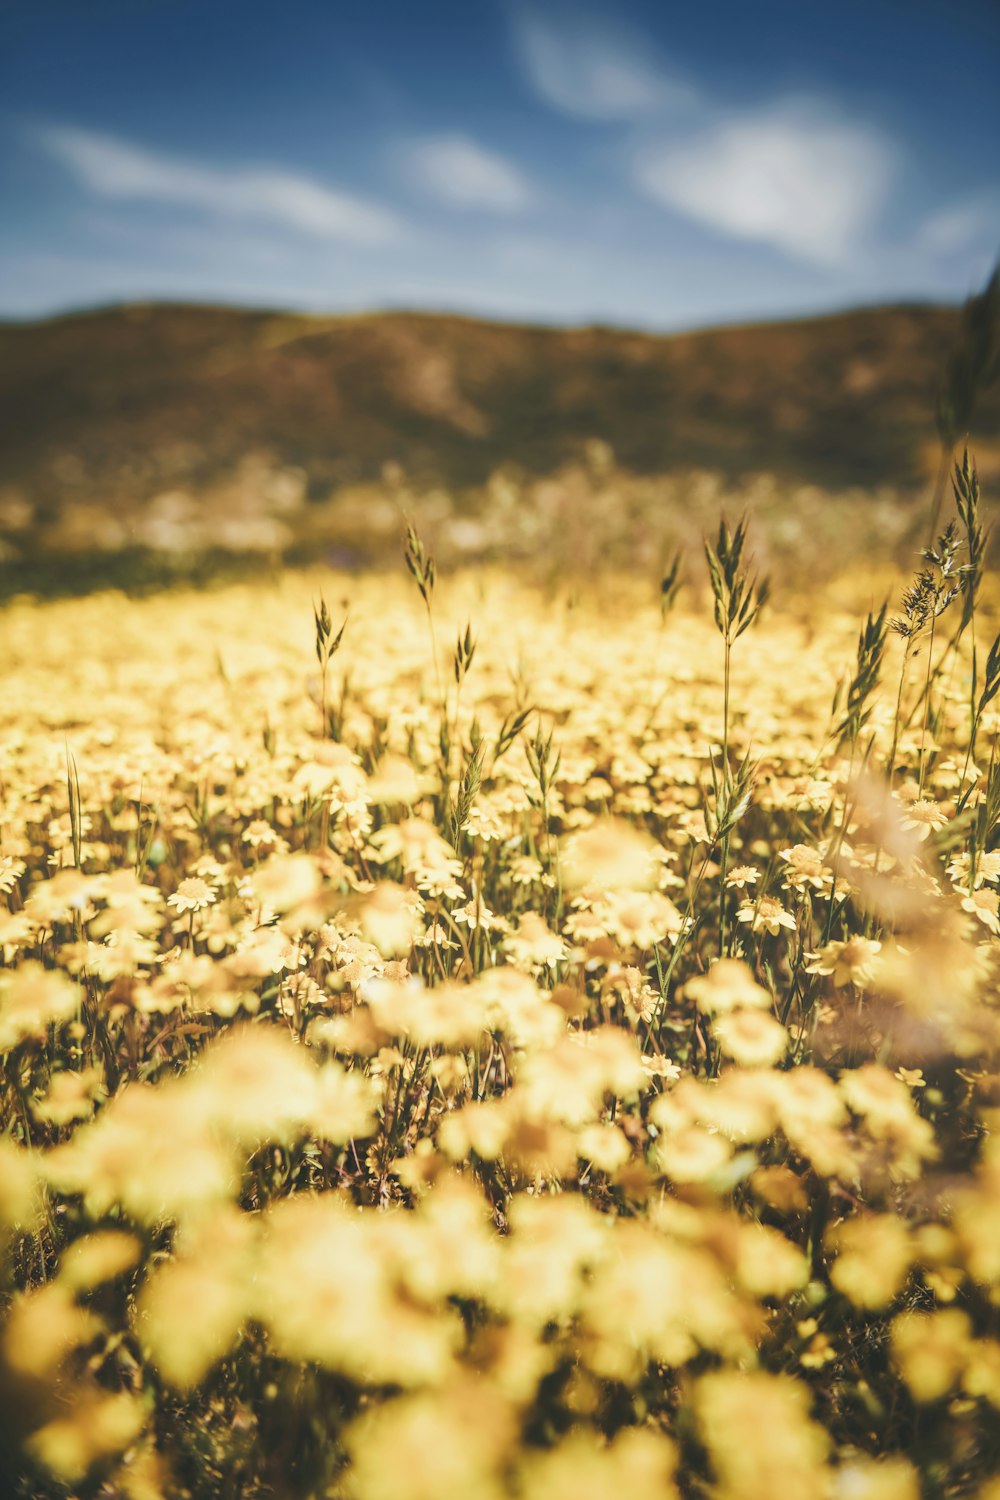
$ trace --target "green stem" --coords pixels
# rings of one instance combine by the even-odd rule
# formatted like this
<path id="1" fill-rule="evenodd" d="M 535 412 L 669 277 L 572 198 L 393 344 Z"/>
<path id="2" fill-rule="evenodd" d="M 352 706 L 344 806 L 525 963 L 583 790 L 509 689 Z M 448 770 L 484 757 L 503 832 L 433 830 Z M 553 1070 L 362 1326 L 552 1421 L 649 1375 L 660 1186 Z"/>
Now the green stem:
<path id="1" fill-rule="evenodd" d="M 887 767 L 890 790 L 894 782 L 895 768 L 895 760 L 899 734 L 902 702 L 907 668 L 911 651 L 912 637 L 907 637 L 903 661 L 901 668 L 893 726 L 893 737 Z"/>
<path id="2" fill-rule="evenodd" d="M 724 678 L 724 709 L 722 763 L 723 786 L 727 786 L 729 781 L 729 728 L 731 661 L 731 643 L 728 634 L 725 639 Z M 725 953 L 726 927 L 726 879 L 728 867 L 729 845 L 729 832 L 723 836 L 720 854 L 719 927 L 719 957 L 723 957 Z"/>
<path id="3" fill-rule="evenodd" d="M 922 726 L 919 759 L 918 796 L 922 797 L 925 773 L 925 745 L 930 713 L 931 689 L 930 689 L 936 621 L 936 614 L 932 616 L 925 687 L 924 713 Z"/>

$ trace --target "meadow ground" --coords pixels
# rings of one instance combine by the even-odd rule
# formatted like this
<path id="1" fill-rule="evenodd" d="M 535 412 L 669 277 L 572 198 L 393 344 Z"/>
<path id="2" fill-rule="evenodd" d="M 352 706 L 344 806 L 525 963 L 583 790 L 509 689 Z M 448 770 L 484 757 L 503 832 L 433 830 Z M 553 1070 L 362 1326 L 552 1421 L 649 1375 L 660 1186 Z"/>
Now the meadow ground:
<path id="1" fill-rule="evenodd" d="M 1000 1185 L 997 986 L 1000 777 L 996 756 L 1000 654 L 971 476 L 957 525 L 907 579 L 832 581 L 805 595 L 777 577 L 767 601 L 738 528 L 711 535 L 708 582 L 695 594 L 620 574 L 533 588 L 505 569 L 436 577 L 415 534 L 395 574 L 296 573 L 214 591 L 8 604 L 0 617 L 0 1254 L 0 1477 L 11 1494 L 91 1497 L 341 1496 L 359 1500 L 603 1500 L 612 1495 L 857 1500 L 1000 1496 Z"/>

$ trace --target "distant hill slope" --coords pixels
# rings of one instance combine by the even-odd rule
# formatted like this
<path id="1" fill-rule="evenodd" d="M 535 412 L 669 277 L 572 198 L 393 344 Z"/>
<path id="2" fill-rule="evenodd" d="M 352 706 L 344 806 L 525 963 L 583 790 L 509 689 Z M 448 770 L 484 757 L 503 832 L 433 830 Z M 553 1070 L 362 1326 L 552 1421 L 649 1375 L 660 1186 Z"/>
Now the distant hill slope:
<path id="1" fill-rule="evenodd" d="M 934 434 L 934 398 L 960 323 L 957 310 L 920 306 L 888 307 L 802 321 L 658 337 L 606 328 L 550 329 L 417 314 L 320 317 L 178 305 L 142 305 L 0 327 L 0 492 L 24 496 L 41 520 L 77 502 L 138 507 L 165 491 L 210 486 L 253 451 L 306 472 L 309 498 L 324 499 L 336 485 L 376 479 L 387 461 L 396 461 L 417 483 L 438 483 L 454 490 L 480 485 L 498 465 L 516 463 L 529 477 L 544 474 L 577 457 L 588 438 L 607 440 L 620 467 L 642 475 L 708 468 L 727 478 L 765 471 L 792 482 L 909 488 L 924 479 Z M 993 450 L 1000 431 L 1000 391 L 977 414 L 979 434 Z"/>

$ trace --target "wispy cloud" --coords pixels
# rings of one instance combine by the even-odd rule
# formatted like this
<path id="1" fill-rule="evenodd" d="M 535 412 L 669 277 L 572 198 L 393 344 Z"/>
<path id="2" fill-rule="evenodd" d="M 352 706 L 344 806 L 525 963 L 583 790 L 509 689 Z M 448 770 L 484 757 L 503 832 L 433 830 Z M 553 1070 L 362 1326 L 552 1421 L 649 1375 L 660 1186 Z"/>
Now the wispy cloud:
<path id="1" fill-rule="evenodd" d="M 394 213 L 378 204 L 293 172 L 269 169 L 227 170 L 148 150 L 118 138 L 73 127 L 50 127 L 42 128 L 36 136 L 45 149 L 73 173 L 79 183 L 93 193 L 106 198 L 186 205 L 222 218 L 254 221 L 312 237 L 365 245 L 387 244 L 398 237 L 402 226 Z"/>
<path id="2" fill-rule="evenodd" d="M 918 246 L 934 255 L 975 255 L 985 253 L 995 256 L 1000 252 L 1000 189 L 990 189 L 953 204 L 928 218 L 921 226 L 918 236 Z"/>
<path id="3" fill-rule="evenodd" d="M 420 186 L 439 201 L 456 206 L 503 214 L 519 214 L 533 205 L 536 195 L 527 178 L 514 163 L 460 133 L 422 140 L 405 150 L 406 163 Z"/>
<path id="4" fill-rule="evenodd" d="M 528 77 L 535 91 L 548 105 L 565 114 L 595 121 L 627 121 L 645 118 L 664 109 L 690 106 L 698 101 L 698 91 L 690 83 L 674 76 L 650 58 L 648 45 L 625 33 L 613 23 L 568 13 L 557 23 L 530 10 L 515 15 L 514 37 Z"/>
<path id="5" fill-rule="evenodd" d="M 899 157 L 898 147 L 881 132 L 819 98 L 780 98 L 745 110 L 720 97 L 700 79 L 677 72 L 659 59 L 647 37 L 622 30 L 613 12 L 599 10 L 554 12 L 531 7 L 512 14 L 513 35 L 527 75 L 538 96 L 560 112 L 595 123 L 629 125 L 641 143 L 628 148 L 630 182 L 644 197 L 730 240 L 767 246 L 820 271 L 843 271 L 878 253 L 882 223 Z M 927 227 L 930 237 L 957 237 L 967 227 L 963 221 Z"/>
<path id="6" fill-rule="evenodd" d="M 789 255 L 822 266 L 840 266 L 864 249 L 868 236 L 875 228 L 890 187 L 895 155 L 893 146 L 877 132 L 807 103 L 789 103 L 752 115 L 730 118 L 694 136 L 644 148 L 637 153 L 632 166 L 635 183 L 646 196 L 726 236 L 770 245 Z"/>

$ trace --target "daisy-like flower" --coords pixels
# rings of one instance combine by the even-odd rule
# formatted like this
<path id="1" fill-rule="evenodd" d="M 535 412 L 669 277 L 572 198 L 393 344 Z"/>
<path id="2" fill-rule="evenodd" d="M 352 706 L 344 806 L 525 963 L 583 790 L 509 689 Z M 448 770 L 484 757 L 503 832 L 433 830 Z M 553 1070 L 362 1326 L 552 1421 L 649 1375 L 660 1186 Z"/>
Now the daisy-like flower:
<path id="1" fill-rule="evenodd" d="M 677 1183 L 704 1183 L 726 1165 L 732 1156 L 732 1145 L 725 1137 L 691 1124 L 663 1137 L 656 1143 L 655 1160 L 662 1171 Z"/>
<path id="2" fill-rule="evenodd" d="M 660 1053 L 643 1054 L 640 1060 L 644 1073 L 651 1078 L 657 1078 L 670 1082 L 676 1081 L 681 1075 L 681 1068 L 677 1063 Z"/>
<path id="3" fill-rule="evenodd" d="M 566 949 L 562 939 L 550 930 L 542 918 L 537 913 L 527 912 L 520 919 L 516 930 L 504 938 L 503 947 L 515 965 L 536 973 L 547 967 L 553 967 L 565 957 Z"/>
<path id="4" fill-rule="evenodd" d="M 609 782 L 602 776 L 594 776 L 589 779 L 583 789 L 584 795 L 587 801 L 606 801 L 613 796 L 613 789 Z"/>
<path id="5" fill-rule="evenodd" d="M 59 1024 L 72 1018 L 79 1011 L 80 995 L 77 987 L 62 971 L 45 969 L 40 962 L 29 960 L 13 971 L 0 971 L 0 1052 L 6 1052 L 28 1038 L 44 1038 L 50 1026 Z"/>
<path id="6" fill-rule="evenodd" d="M 996 883 L 1000 878 L 1000 850 L 981 853 L 977 860 L 974 878 L 974 889 L 986 883 Z M 966 853 L 960 853 L 953 856 L 947 867 L 947 874 L 957 887 L 968 889 L 970 870 L 970 856 Z"/>
<path id="7" fill-rule="evenodd" d="M 841 986 L 850 983 L 862 989 L 870 984 L 875 974 L 882 945 L 879 941 L 854 937 L 845 941 L 832 941 L 816 952 L 807 956 L 806 972 L 816 974 L 832 976 L 835 986 Z"/>
<path id="8" fill-rule="evenodd" d="M 97 1067 L 79 1071 L 65 1070 L 53 1073 L 47 1095 L 31 1107 L 37 1119 L 57 1125 L 63 1125 L 86 1118 L 94 1112 L 96 1098 L 105 1089 L 103 1073 Z"/>
<path id="9" fill-rule="evenodd" d="M 497 842 L 502 840 L 507 832 L 506 826 L 494 807 L 484 801 L 475 804 L 470 808 L 463 826 L 464 830 L 473 838 L 478 838 L 486 842 Z"/>
<path id="10" fill-rule="evenodd" d="M 822 891 L 832 883 L 832 872 L 825 863 L 822 854 L 810 845 L 798 844 L 782 851 L 780 856 L 787 866 L 783 880 L 785 886 L 801 891 L 810 887 Z"/>
<path id="11" fill-rule="evenodd" d="M 540 861 L 529 855 L 522 855 L 514 858 L 509 862 L 507 869 L 509 875 L 514 884 L 522 886 L 530 886 L 534 884 L 554 885 L 554 878 L 547 875 Z"/>
<path id="12" fill-rule="evenodd" d="M 795 919 L 775 897 L 763 896 L 756 903 L 748 901 L 738 909 L 737 916 L 740 922 L 751 925 L 753 932 L 765 931 L 774 936 L 778 935 L 780 927 L 795 930 Z"/>
<path id="13" fill-rule="evenodd" d="M 647 1021 L 652 1017 L 660 1001 L 660 996 L 647 981 L 643 971 L 635 966 L 619 966 L 609 969 L 604 986 L 605 990 L 621 997 L 628 1015 L 632 1018 Z"/>
<path id="14" fill-rule="evenodd" d="M 760 876 L 760 871 L 753 865 L 740 865 L 730 870 L 726 877 L 725 885 L 729 888 L 745 889 L 750 885 L 755 884 Z"/>
<path id="15" fill-rule="evenodd" d="M 9 856 L 2 856 L 0 860 L 0 893 L 6 894 L 10 892 L 24 873 L 26 868 L 25 861 Z"/>
<path id="16" fill-rule="evenodd" d="M 896 1079 L 913 1089 L 926 1087 L 926 1081 L 921 1069 L 910 1069 L 900 1066 L 894 1075 Z"/>
<path id="17" fill-rule="evenodd" d="M 6 911 L 0 911 L 0 959 L 5 963 L 10 963 L 13 955 L 17 949 L 30 943 L 36 932 L 36 926 L 30 917 L 24 912 L 10 913 Z"/>
<path id="18" fill-rule="evenodd" d="M 442 951 L 449 950 L 457 950 L 460 945 L 455 941 L 449 929 L 443 924 L 439 918 L 435 917 L 426 931 L 415 938 L 415 946 L 423 948 L 437 948 Z"/>
<path id="19" fill-rule="evenodd" d="M 290 1017 L 323 1008 L 329 1001 L 329 997 L 319 985 L 306 974 L 296 973 L 286 977 L 280 984 L 277 995 L 277 1007 L 284 1016 Z"/>
<path id="20" fill-rule="evenodd" d="M 995 935 L 1000 936 L 1000 916 L 997 911 L 1000 907 L 1000 896 L 997 892 L 988 890 L 984 887 L 980 887 L 962 900 L 962 908 L 974 915 Z"/>
<path id="21" fill-rule="evenodd" d="M 620 818 L 595 823 L 567 840 L 563 860 L 564 883 L 577 892 L 594 883 L 606 890 L 648 890 L 655 884 L 656 868 L 654 857 L 655 844 L 647 833 Z"/>
<path id="22" fill-rule="evenodd" d="M 948 757 L 935 767 L 933 777 L 935 785 L 945 790 L 957 790 L 965 783 L 976 783 L 983 772 L 970 760 L 967 765 L 961 758 Z"/>
<path id="23" fill-rule="evenodd" d="M 673 902 L 661 892 L 615 892 L 609 894 L 605 903 L 609 913 L 608 930 L 620 943 L 647 952 L 657 943 L 675 939 L 680 930 L 682 917 Z"/>
<path id="24" fill-rule="evenodd" d="M 814 777 L 805 777 L 795 786 L 792 799 L 793 805 L 803 810 L 822 810 L 829 806 L 834 792 L 833 784 L 829 781 Z"/>
<path id="25" fill-rule="evenodd" d="M 508 925 L 504 919 L 494 914 L 483 901 L 477 902 L 474 898 L 452 912 L 454 922 L 467 926 L 472 930 L 497 931 L 505 931 Z"/>
<path id="26" fill-rule="evenodd" d="M 677 831 L 693 843 L 709 843 L 710 839 L 703 811 L 699 808 L 682 814 L 677 821 Z"/>
<path id="27" fill-rule="evenodd" d="M 91 964 L 95 971 L 104 979 L 109 981 L 121 976 L 132 975 L 139 966 L 153 966 L 158 956 L 157 944 L 150 938 L 126 928 L 112 931 L 103 946 L 95 944 Z"/>
<path id="28" fill-rule="evenodd" d="M 918 798 L 906 807 L 902 814 L 901 823 L 902 828 L 912 831 L 920 842 L 925 841 L 933 831 L 946 825 L 950 819 L 933 799 Z"/>
<path id="29" fill-rule="evenodd" d="M 418 870 L 415 877 L 417 885 L 420 891 L 432 897 L 452 901 L 460 901 L 466 892 L 449 870 L 438 867 Z"/>
<path id="30" fill-rule="evenodd" d="M 180 914 L 187 912 L 195 913 L 208 907 L 216 901 L 216 895 L 209 884 L 199 876 L 182 879 L 177 889 L 168 899 L 167 904 L 175 909 Z"/>
<path id="31" fill-rule="evenodd" d="M 749 967 L 741 961 L 732 959 L 719 959 L 714 962 L 706 975 L 698 976 L 688 981 L 684 993 L 695 1001 L 699 1009 L 710 1014 L 725 1013 L 744 1008 L 769 1009 L 772 1002 L 771 994 L 756 982 Z"/>
<path id="32" fill-rule="evenodd" d="M 766 1067 L 777 1063 L 785 1053 L 788 1043 L 788 1034 L 784 1026 L 772 1016 L 761 1011 L 746 1009 L 719 1016 L 713 1022 L 713 1031 L 723 1053 L 738 1063 L 748 1067 Z"/>
<path id="33" fill-rule="evenodd" d="M 287 852 L 288 846 L 286 842 L 265 819 L 255 819 L 247 826 L 242 835 L 242 841 L 252 849 L 267 853 L 278 852 Z"/>

